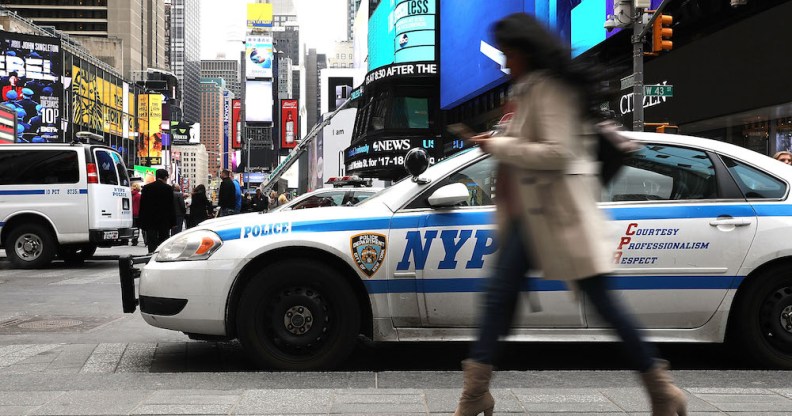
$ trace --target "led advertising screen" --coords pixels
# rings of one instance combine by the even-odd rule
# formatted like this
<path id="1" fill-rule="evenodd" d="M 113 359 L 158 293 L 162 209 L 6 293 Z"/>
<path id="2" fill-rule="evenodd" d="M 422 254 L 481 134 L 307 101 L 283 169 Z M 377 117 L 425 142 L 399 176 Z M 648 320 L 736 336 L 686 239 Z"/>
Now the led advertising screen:
<path id="1" fill-rule="evenodd" d="M 328 111 L 333 112 L 351 97 L 354 81 L 352 77 L 328 77 Z"/>
<path id="2" fill-rule="evenodd" d="M 272 27 L 273 15 L 273 9 L 272 4 L 262 3 L 249 3 L 247 6 L 247 26 L 248 30 L 264 29 Z"/>
<path id="3" fill-rule="evenodd" d="M 246 39 L 246 50 L 245 54 L 246 60 L 246 69 L 245 71 L 247 79 L 264 78 L 272 78 L 273 74 L 273 38 L 270 36 L 248 36 Z"/>
<path id="4" fill-rule="evenodd" d="M 231 134 L 232 140 L 232 149 L 242 149 L 242 138 L 241 119 L 240 121 L 241 113 L 241 99 L 233 99 L 232 101 L 231 126 L 232 130 Z"/>
<path id="5" fill-rule="evenodd" d="M 583 53 L 619 31 L 607 32 L 603 26 L 607 15 L 613 13 L 613 2 L 609 0 L 500 0 L 497 7 L 491 7 L 491 2 L 486 0 L 467 0 L 463 2 L 452 0 L 440 0 L 441 13 L 440 20 L 441 31 L 440 38 L 441 108 L 449 109 L 506 81 L 507 75 L 502 66 L 505 61 L 490 33 L 493 23 L 512 13 L 521 12 L 531 14 L 544 23 L 572 48 L 574 57 Z M 652 0 L 652 7 L 658 6 L 662 0 Z"/>
<path id="6" fill-rule="evenodd" d="M 190 139 L 190 126 L 186 122 L 174 121 L 170 121 L 170 131 L 172 138 L 172 144 L 177 145 L 184 145 L 189 143 Z"/>
<path id="7" fill-rule="evenodd" d="M 296 147 L 297 143 L 300 138 L 298 128 L 298 100 L 290 99 L 281 100 L 281 148 L 288 149 Z"/>
<path id="8" fill-rule="evenodd" d="M 270 123 L 274 120 L 272 116 L 273 110 L 273 102 L 272 81 L 255 81 L 247 80 L 246 85 L 245 122 L 260 123 Z"/>
<path id="9" fill-rule="evenodd" d="M 55 38 L 27 35 L 1 31 L 0 36 L 0 86 L 2 93 L 2 105 L 16 110 L 18 120 L 16 136 L 17 142 L 62 142 L 61 116 L 63 109 L 63 86 L 60 79 L 63 74 L 63 57 L 60 40 Z"/>
<path id="10" fill-rule="evenodd" d="M 380 2 L 369 20 L 368 35 L 369 62 L 367 70 L 372 71 L 378 68 L 395 63 L 408 63 L 435 60 L 435 42 L 436 30 L 435 20 L 437 0 L 393 0 Z M 454 2 L 454 8 L 458 2 Z"/>
<path id="11" fill-rule="evenodd" d="M 15 142 L 16 138 L 16 111 L 6 106 L 0 106 L 0 144 L 10 144 Z"/>
<path id="12" fill-rule="evenodd" d="M 148 165 L 159 165 L 163 164 L 162 153 L 163 145 L 161 133 L 162 115 L 162 95 L 158 94 L 140 94 L 138 98 L 138 154 L 141 161 Z"/>

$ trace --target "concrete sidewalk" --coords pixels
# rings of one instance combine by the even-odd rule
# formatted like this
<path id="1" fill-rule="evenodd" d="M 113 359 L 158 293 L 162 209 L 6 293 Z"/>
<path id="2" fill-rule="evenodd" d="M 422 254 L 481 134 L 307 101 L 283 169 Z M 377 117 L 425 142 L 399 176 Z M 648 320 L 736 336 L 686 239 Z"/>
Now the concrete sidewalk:
<path id="1" fill-rule="evenodd" d="M 249 372 L 213 373 L 152 373 L 130 372 L 100 373 L 65 373 L 50 369 L 38 371 L 0 371 L 0 415 L 325 415 L 348 414 L 371 415 L 449 415 L 453 413 L 460 390 L 461 372 L 343 372 L 299 373 Z M 565 415 L 618 414 L 649 415 L 649 405 L 634 373 L 622 371 L 529 371 L 496 373 L 493 385 L 497 414 Z M 792 415 L 792 380 L 787 372 L 737 371 L 681 371 L 673 373 L 679 384 L 688 394 L 690 415 Z"/>

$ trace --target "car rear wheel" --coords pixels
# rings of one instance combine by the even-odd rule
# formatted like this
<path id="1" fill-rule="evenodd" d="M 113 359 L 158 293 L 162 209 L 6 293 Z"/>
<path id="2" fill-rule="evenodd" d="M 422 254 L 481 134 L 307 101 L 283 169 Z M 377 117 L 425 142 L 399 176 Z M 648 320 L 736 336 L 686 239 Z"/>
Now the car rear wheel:
<path id="1" fill-rule="evenodd" d="M 97 245 L 88 244 L 84 245 L 78 245 L 60 246 L 58 250 L 58 257 L 68 263 L 80 263 L 93 256 L 97 249 Z"/>
<path id="2" fill-rule="evenodd" d="M 10 232 L 6 241 L 6 254 L 13 266 L 17 268 L 32 269 L 41 268 L 47 266 L 52 260 L 56 252 L 56 241 L 53 235 L 45 226 L 33 223 L 17 226 Z"/>
<path id="3" fill-rule="evenodd" d="M 792 369 L 792 267 L 776 267 L 765 272 L 749 282 L 740 298 L 733 315 L 732 337 L 738 342 L 742 355 L 750 357 L 762 365 L 774 368 Z"/>
<path id="4" fill-rule="evenodd" d="M 250 281 L 242 294 L 237 312 L 237 332 L 244 349 L 257 365 L 262 368 L 296 371 L 334 368 L 347 358 L 355 344 L 360 328 L 360 313 L 355 295 L 343 277 L 333 270 L 319 263 L 308 261 L 285 261 L 268 266 Z"/>

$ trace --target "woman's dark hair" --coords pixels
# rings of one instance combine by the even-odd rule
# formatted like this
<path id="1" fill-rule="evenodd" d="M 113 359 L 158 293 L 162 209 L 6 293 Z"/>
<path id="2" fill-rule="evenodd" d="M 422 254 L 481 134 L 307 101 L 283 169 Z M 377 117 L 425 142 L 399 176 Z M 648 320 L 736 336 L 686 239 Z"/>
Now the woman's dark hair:
<path id="1" fill-rule="evenodd" d="M 205 194 L 206 192 L 205 186 L 202 184 L 200 184 L 196 186 L 193 191 L 193 194 Z"/>
<path id="2" fill-rule="evenodd" d="M 600 104 L 609 98 L 607 89 L 603 87 L 603 71 L 597 70 L 596 65 L 572 60 L 570 49 L 554 34 L 547 29 L 542 23 L 532 16 L 524 13 L 516 13 L 505 17 L 494 24 L 492 30 L 496 42 L 499 46 L 516 50 L 526 55 L 528 68 L 532 70 L 545 70 L 568 83 L 581 93 L 582 99 L 581 103 L 584 117 L 597 118 L 601 117 Z"/>

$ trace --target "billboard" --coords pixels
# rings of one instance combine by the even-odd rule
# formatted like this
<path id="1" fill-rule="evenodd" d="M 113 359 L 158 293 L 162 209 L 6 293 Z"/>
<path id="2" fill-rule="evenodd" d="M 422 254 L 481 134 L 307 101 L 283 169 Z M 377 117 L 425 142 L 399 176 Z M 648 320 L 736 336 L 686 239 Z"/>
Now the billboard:
<path id="1" fill-rule="evenodd" d="M 73 122 L 78 125 L 118 136 L 124 135 L 124 83 L 116 80 L 107 80 L 101 77 L 103 71 L 90 64 L 81 62 L 80 66 L 72 65 L 72 100 Z"/>
<path id="2" fill-rule="evenodd" d="M 247 26 L 248 30 L 253 30 L 257 29 L 261 30 L 272 27 L 273 15 L 273 9 L 272 4 L 260 3 L 249 3 L 247 6 Z"/>
<path id="3" fill-rule="evenodd" d="M 63 72 L 63 57 L 60 40 L 56 38 L 29 35 L 0 31 L 0 86 L 2 93 L 2 105 L 16 110 L 18 122 L 16 138 L 17 142 L 63 142 L 61 119 L 63 111 L 63 86 L 61 79 Z"/>
<path id="4" fill-rule="evenodd" d="M 507 81 L 507 74 L 501 66 L 505 61 L 501 52 L 497 49 L 491 34 L 491 27 L 498 20 L 512 13 L 523 12 L 534 15 L 537 19 L 547 24 L 573 51 L 573 57 L 581 54 L 617 33 L 618 29 L 608 33 L 603 26 L 607 15 L 613 13 L 613 0 L 573 0 L 569 1 L 547 0 L 500 0 L 497 7 L 491 7 L 491 2 L 486 0 L 468 0 L 461 2 L 454 0 L 439 0 L 441 9 L 440 24 L 441 109 L 449 109 L 494 87 Z M 651 0 L 653 8 L 658 7 L 662 0 Z"/>
<path id="5" fill-rule="evenodd" d="M 170 131 L 172 138 L 172 145 L 181 145 L 188 144 L 190 140 L 190 127 L 188 123 L 177 121 L 170 121 Z"/>
<path id="6" fill-rule="evenodd" d="M 228 151 L 231 147 L 231 100 L 230 91 L 224 89 L 223 94 L 223 151 Z M 229 166 L 228 157 L 223 157 L 223 168 L 228 170 Z"/>
<path id="7" fill-rule="evenodd" d="M 437 0 L 393 0 L 380 2 L 369 20 L 368 35 L 368 41 L 369 71 L 395 63 L 407 63 L 429 61 L 435 61 L 436 16 Z"/>
<path id="8" fill-rule="evenodd" d="M 148 165 L 159 165 L 163 164 L 162 151 L 163 146 L 161 129 L 162 119 L 162 95 L 158 94 L 142 94 L 138 96 L 138 155 L 141 161 Z"/>
<path id="9" fill-rule="evenodd" d="M 298 100 L 292 99 L 281 100 L 281 149 L 290 149 L 296 147 L 297 143 L 300 138 L 298 128 Z"/>
<path id="10" fill-rule="evenodd" d="M 231 120 L 231 126 L 232 148 L 235 149 L 241 149 L 243 144 L 242 139 L 241 112 L 241 99 L 232 99 Z"/>
<path id="11" fill-rule="evenodd" d="M 246 36 L 246 43 L 245 53 L 246 61 L 246 66 L 245 75 L 247 79 L 262 78 L 273 78 L 273 38 L 270 36 Z"/>
<path id="12" fill-rule="evenodd" d="M 260 123 L 272 123 L 273 119 L 273 94 L 271 81 L 256 81 L 248 80 L 246 83 L 245 122 Z"/>
<path id="13" fill-rule="evenodd" d="M 354 82 L 352 77 L 328 77 L 328 111 L 333 112 L 346 101 L 350 98 L 353 89 L 353 84 Z"/>

